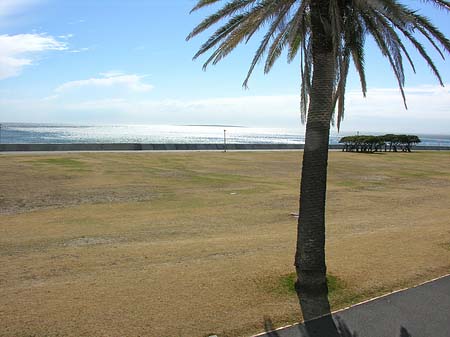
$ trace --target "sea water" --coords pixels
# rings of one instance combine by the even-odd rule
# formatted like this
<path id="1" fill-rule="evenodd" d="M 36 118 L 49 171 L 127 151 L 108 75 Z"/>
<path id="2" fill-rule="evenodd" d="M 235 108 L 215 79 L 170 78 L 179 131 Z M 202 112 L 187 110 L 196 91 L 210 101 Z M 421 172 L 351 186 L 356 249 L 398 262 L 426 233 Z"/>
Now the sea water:
<path id="1" fill-rule="evenodd" d="M 28 123 L 2 123 L 0 129 L 0 143 L 19 143 L 23 144 L 38 143 L 48 144 L 53 143 L 176 143 L 202 143 L 206 144 L 217 143 L 223 143 L 225 135 L 227 143 L 242 144 L 304 144 L 304 130 L 300 128 L 295 129 L 283 128 L 262 128 L 220 125 L 93 125 L 44 124 Z M 450 146 L 450 135 L 418 135 L 422 141 L 421 145 Z M 330 138 L 330 144 L 336 144 L 342 136 L 356 133 L 342 133 L 340 134 L 332 134 Z"/>

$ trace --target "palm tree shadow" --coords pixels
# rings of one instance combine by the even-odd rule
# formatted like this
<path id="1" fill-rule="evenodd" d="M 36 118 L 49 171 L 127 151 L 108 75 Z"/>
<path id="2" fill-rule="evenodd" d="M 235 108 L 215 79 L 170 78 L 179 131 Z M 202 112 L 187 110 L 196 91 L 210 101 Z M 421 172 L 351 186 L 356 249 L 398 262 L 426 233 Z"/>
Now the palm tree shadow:
<path id="1" fill-rule="evenodd" d="M 291 331 L 286 333 L 282 330 L 274 330 L 271 319 L 267 317 L 264 320 L 264 326 L 266 333 L 265 337 L 282 337 L 286 336 L 311 337 L 359 337 L 358 333 L 351 330 L 344 320 L 338 315 L 332 315 L 327 294 L 305 294 L 300 290 L 298 294 L 300 307 L 305 321 L 303 324 L 299 324 L 291 329 L 296 329 L 295 334 Z M 413 337 L 404 326 L 401 326 L 399 337 Z M 392 337 L 397 334 L 393 333 Z"/>
<path id="2" fill-rule="evenodd" d="M 412 336 L 405 327 L 402 326 L 400 330 L 400 336 L 398 337 L 412 337 Z"/>
<path id="3" fill-rule="evenodd" d="M 357 333 L 351 331 L 344 321 L 337 317 L 333 318 L 330 309 L 330 304 L 326 295 L 320 295 L 306 296 L 299 296 L 300 307 L 305 321 L 304 323 L 297 326 L 298 332 L 298 336 L 305 337 L 358 337 Z M 283 337 L 283 331 L 274 331 L 272 322 L 269 318 L 265 318 L 264 326 L 266 333 L 265 337 Z M 402 335 L 401 337 L 407 337 Z"/>
<path id="4" fill-rule="evenodd" d="M 326 316 L 322 317 L 309 321 L 297 326 L 296 329 L 298 330 L 296 336 L 303 337 L 358 337 L 357 332 L 352 332 L 345 322 L 338 318 L 334 320 L 331 314 Z M 284 334 L 282 330 L 277 331 L 273 329 L 272 321 L 268 318 L 266 318 L 264 323 L 266 334 L 264 337 L 283 337 Z M 410 337 L 410 335 L 401 335 L 401 337 Z"/>
<path id="5" fill-rule="evenodd" d="M 350 330 L 342 320 L 338 319 L 335 322 L 331 313 L 331 309 L 327 294 L 328 294 L 328 288 L 326 292 L 315 293 L 305 292 L 300 287 L 297 291 L 298 299 L 305 323 L 299 328 L 304 328 L 303 332 L 305 336 L 312 337 L 357 337 L 357 334 L 352 334 Z"/>
<path id="6" fill-rule="evenodd" d="M 272 321 L 270 318 L 271 317 L 265 317 L 264 320 L 264 326 L 266 334 L 266 337 L 278 337 L 280 336 L 278 332 L 274 329 Z"/>
<path id="7" fill-rule="evenodd" d="M 301 325 L 297 325 L 297 334 L 294 336 L 303 337 L 358 337 L 357 331 L 352 332 L 345 322 L 339 317 L 335 317 L 334 320 L 331 314 L 314 320 L 308 321 Z M 265 318 L 264 324 L 266 333 L 265 337 L 285 337 L 284 333 L 280 330 L 278 331 L 274 330 L 272 322 L 270 318 Z M 399 337 L 412 337 L 412 336 L 405 327 L 401 326 Z M 289 336 L 293 336 L 291 333 Z"/>

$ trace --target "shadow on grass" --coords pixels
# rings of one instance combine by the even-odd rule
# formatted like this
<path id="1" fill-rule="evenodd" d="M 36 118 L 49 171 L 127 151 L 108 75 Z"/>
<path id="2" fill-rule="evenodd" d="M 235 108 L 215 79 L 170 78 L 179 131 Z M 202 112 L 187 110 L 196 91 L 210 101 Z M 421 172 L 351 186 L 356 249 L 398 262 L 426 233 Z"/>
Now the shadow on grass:
<path id="1" fill-rule="evenodd" d="M 361 155 L 380 155 L 385 156 L 383 155 L 387 155 L 391 152 L 378 152 L 380 151 L 374 152 L 370 152 L 350 151 L 346 151 L 348 152 L 343 152 L 345 153 Z M 392 153 L 394 153 L 393 151 Z"/>
<path id="2" fill-rule="evenodd" d="M 275 330 L 274 329 L 271 319 L 267 316 L 264 321 L 265 334 L 259 337 L 367 337 L 359 334 L 357 331 L 352 331 L 343 319 L 337 315 L 333 315 L 330 310 L 330 307 L 327 296 L 315 296 L 315 298 L 304 299 L 300 299 L 300 308 L 303 313 L 312 312 L 318 312 L 322 311 L 323 315 L 319 317 L 308 320 L 301 324 L 290 327 L 289 330 L 285 329 Z M 391 337 L 412 337 L 412 336 L 405 327 L 401 326 L 399 335 L 394 335 Z M 382 325 L 383 321 L 378 323 Z"/>

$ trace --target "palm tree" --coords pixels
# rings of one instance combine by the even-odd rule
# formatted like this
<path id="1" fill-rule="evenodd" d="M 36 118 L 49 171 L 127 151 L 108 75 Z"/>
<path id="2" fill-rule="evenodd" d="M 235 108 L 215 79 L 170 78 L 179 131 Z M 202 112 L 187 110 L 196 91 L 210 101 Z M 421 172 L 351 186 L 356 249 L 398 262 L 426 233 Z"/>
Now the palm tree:
<path id="1" fill-rule="evenodd" d="M 443 82 L 436 66 L 420 40 L 424 38 L 443 56 L 450 51 L 450 41 L 425 17 L 395 0 L 199 0 L 192 12 L 212 4 L 222 3 L 222 7 L 204 19 L 188 36 L 188 40 L 213 26 L 220 26 L 200 48 L 193 59 L 211 51 L 203 67 L 217 63 L 229 54 L 239 43 L 246 42 L 261 30 L 265 29 L 265 33 L 252 61 L 243 84 L 245 88 L 256 65 L 265 58 L 264 73 L 269 72 L 277 59 L 286 49 L 289 62 L 300 56 L 301 81 L 300 104 L 302 122 L 306 121 L 305 144 L 302 167 L 297 245 L 295 264 L 297 275 L 296 289 L 300 299 L 307 299 L 327 295 L 325 252 L 325 209 L 328 151 L 330 124 L 336 121 L 338 129 L 344 115 L 344 101 L 347 75 L 352 61 L 360 78 L 362 92 L 365 97 L 366 89 L 364 54 L 365 38 L 370 35 L 391 66 L 406 107 L 406 101 L 403 88 L 405 80 L 403 62 L 405 58 L 415 72 L 409 49 L 416 50 L 429 66 L 442 86 Z M 445 11 L 450 11 L 450 3 L 444 0 L 422 0 Z M 304 319 L 323 314 L 323 307 L 306 313 L 302 305 Z"/>

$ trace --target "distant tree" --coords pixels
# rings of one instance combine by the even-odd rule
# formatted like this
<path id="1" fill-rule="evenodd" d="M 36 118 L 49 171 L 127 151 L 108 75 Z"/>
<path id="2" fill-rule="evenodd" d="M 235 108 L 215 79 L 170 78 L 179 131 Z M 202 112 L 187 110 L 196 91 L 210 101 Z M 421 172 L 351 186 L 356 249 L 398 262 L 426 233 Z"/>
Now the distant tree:
<path id="1" fill-rule="evenodd" d="M 324 313 L 324 307 L 314 305 L 314 298 L 327 294 L 325 254 L 325 206 L 330 123 L 336 119 L 338 128 L 344 115 L 344 103 L 347 75 L 352 62 L 360 78 L 362 93 L 366 94 L 364 46 L 367 36 L 372 36 L 376 44 L 391 66 L 404 100 L 405 96 L 403 88 L 405 80 L 403 62 L 405 57 L 414 70 L 414 65 L 404 42 L 408 41 L 430 67 L 439 82 L 443 83 L 437 67 L 417 37 L 423 37 L 431 43 L 443 57 L 443 52 L 450 52 L 450 42 L 425 16 L 394 0 L 199 0 L 192 11 L 214 4 L 222 4 L 220 8 L 203 20 L 189 35 L 187 40 L 218 24 L 218 28 L 200 48 L 193 58 L 212 52 L 203 65 L 216 64 L 229 54 L 239 43 L 245 43 L 259 31 L 264 29 L 265 33 L 252 61 L 243 85 L 247 86 L 248 80 L 256 65 L 265 57 L 264 72 L 268 72 L 285 49 L 289 62 L 300 56 L 301 81 L 300 106 L 302 121 L 306 120 L 305 146 L 303 155 L 297 245 L 295 264 L 298 277 L 296 288 L 301 302 L 313 304 L 302 306 L 304 318 L 308 319 Z M 423 1 L 447 12 L 450 10 L 450 4 L 444 0 L 425 0 Z"/>
<path id="2" fill-rule="evenodd" d="M 421 141 L 418 136 L 412 135 L 399 135 L 389 134 L 382 136 L 369 136 L 365 135 L 351 136 L 346 136 L 341 138 L 339 142 L 340 143 L 344 144 L 343 151 L 372 152 L 380 150 L 384 147 L 384 150 L 387 151 L 387 147 L 389 143 L 389 152 L 393 149 L 396 153 L 399 146 L 403 152 L 411 152 L 411 146 L 414 144 L 420 143 Z"/>
<path id="3" fill-rule="evenodd" d="M 418 136 L 412 135 L 405 135 L 402 141 L 403 143 L 403 151 L 411 152 L 411 147 L 413 144 L 417 144 L 421 142 L 421 141 Z"/>

